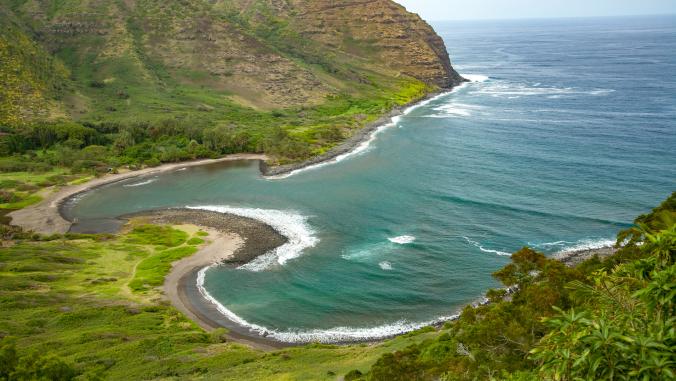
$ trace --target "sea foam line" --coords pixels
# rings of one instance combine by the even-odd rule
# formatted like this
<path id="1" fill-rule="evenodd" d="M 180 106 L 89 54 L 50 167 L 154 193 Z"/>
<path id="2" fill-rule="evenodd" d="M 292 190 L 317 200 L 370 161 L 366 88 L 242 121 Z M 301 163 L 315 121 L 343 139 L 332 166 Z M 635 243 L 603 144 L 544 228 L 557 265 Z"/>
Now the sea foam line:
<path id="1" fill-rule="evenodd" d="M 239 269 L 254 271 L 261 271 L 269 268 L 276 264 L 283 265 L 288 261 L 301 255 L 304 250 L 314 246 L 320 241 L 315 235 L 315 231 L 307 224 L 307 217 L 293 212 L 278 210 L 224 206 L 187 206 L 188 209 L 193 209 L 204 210 L 250 218 L 260 221 L 270 226 L 288 239 L 286 243 L 256 258 L 252 261 L 239 267 Z"/>
<path id="2" fill-rule="evenodd" d="M 287 173 L 266 177 L 266 179 L 275 180 L 284 179 L 305 171 L 316 169 L 328 165 L 334 164 L 342 161 L 346 159 L 360 154 L 366 151 L 375 140 L 377 135 L 386 129 L 397 125 L 403 116 L 410 114 L 414 110 L 455 92 L 464 87 L 469 83 L 474 82 L 484 82 L 490 78 L 482 75 L 464 74 L 462 76 L 470 81 L 461 84 L 455 87 L 451 91 L 444 92 L 410 106 L 403 110 L 401 114 L 391 118 L 390 122 L 380 126 L 370 133 L 367 139 L 363 141 L 351 150 L 328 160 L 293 170 Z"/>
<path id="3" fill-rule="evenodd" d="M 438 324 L 457 319 L 459 315 L 442 316 L 432 320 L 420 322 L 411 322 L 403 319 L 393 323 L 370 327 L 335 327 L 327 329 L 314 329 L 310 330 L 298 329 L 291 329 L 283 331 L 275 330 L 249 322 L 226 307 L 213 297 L 204 286 L 206 272 L 215 265 L 203 268 L 199 271 L 197 277 L 197 286 L 201 295 L 215 306 L 218 311 L 231 321 L 247 329 L 252 333 L 286 343 L 308 343 L 313 342 L 328 343 L 351 342 L 381 339 L 398 335 L 428 326 Z"/>
<path id="4" fill-rule="evenodd" d="M 483 252 L 495 254 L 502 256 L 511 256 L 511 253 L 506 252 L 502 251 L 484 248 L 480 243 L 473 240 L 468 237 L 464 236 L 463 237 L 467 242 L 476 247 Z"/>
<path id="5" fill-rule="evenodd" d="M 136 187 L 146 185 L 154 182 L 158 180 L 158 179 L 159 178 L 155 177 L 147 180 L 136 183 L 128 184 L 123 185 L 123 187 Z"/>

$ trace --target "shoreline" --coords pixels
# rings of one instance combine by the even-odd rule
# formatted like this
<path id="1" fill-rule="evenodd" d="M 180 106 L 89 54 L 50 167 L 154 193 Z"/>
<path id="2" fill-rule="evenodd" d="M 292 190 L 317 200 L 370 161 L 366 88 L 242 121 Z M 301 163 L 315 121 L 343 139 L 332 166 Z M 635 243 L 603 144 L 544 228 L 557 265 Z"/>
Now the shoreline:
<path id="1" fill-rule="evenodd" d="M 203 296 L 196 282 L 201 270 L 217 264 L 232 267 L 237 267 L 244 264 L 286 242 L 286 238 L 267 225 L 259 221 L 245 217 L 203 210 L 180 208 L 169 208 L 135 213 L 119 217 L 127 221 L 132 219 L 146 223 L 171 225 L 175 226 L 194 225 L 209 233 L 207 238 L 211 240 L 194 254 L 173 263 L 170 272 L 166 275 L 162 288 L 165 296 L 173 306 L 206 331 L 212 331 L 219 328 L 229 329 L 225 335 L 229 340 L 249 345 L 255 348 L 267 351 L 288 347 L 294 345 L 252 334 L 247 328 L 237 324 L 218 311 L 217 307 Z"/>
<path id="2" fill-rule="evenodd" d="M 462 85 L 472 81 L 466 80 L 457 84 L 452 87 L 440 89 L 431 93 L 427 94 L 423 97 L 399 106 L 395 107 L 387 113 L 374 121 L 369 123 L 337 146 L 324 153 L 301 162 L 274 166 L 270 166 L 264 161 L 260 162 L 260 171 L 263 177 L 270 179 L 277 179 L 289 176 L 298 171 L 310 168 L 311 167 L 334 162 L 342 156 L 347 155 L 359 148 L 363 144 L 367 142 L 383 127 L 393 123 L 395 118 L 404 115 L 407 109 L 418 106 L 434 98 L 448 94 L 457 89 Z"/>
<path id="3" fill-rule="evenodd" d="M 307 344 L 306 342 L 286 342 L 260 334 L 232 320 L 219 310 L 218 306 L 206 298 L 198 283 L 200 272 L 215 263 L 206 259 L 213 258 L 209 253 L 210 248 L 218 242 L 214 242 L 197 253 L 174 264 L 170 273 L 165 279 L 164 288 L 165 294 L 174 306 L 205 330 L 224 328 L 230 330 L 226 336 L 235 341 L 250 345 L 263 350 L 271 350 Z M 244 217 L 198 209 L 173 208 L 136 213 L 123 218 L 146 218 L 152 223 L 179 225 L 188 224 L 199 226 L 206 230 L 215 230 L 218 237 L 236 237 L 240 242 L 239 246 L 223 257 L 218 262 L 225 266 L 238 266 L 274 248 L 275 244 L 283 244 L 284 240 L 281 235 L 262 222 Z M 596 255 L 602 258 L 612 255 L 616 250 L 612 247 L 595 248 L 561 252 L 548 256 L 570 266 L 574 266 Z M 377 343 L 399 335 L 385 337 L 330 343 L 336 345 L 364 343 Z M 436 321 L 428 325 L 437 328 L 446 322 L 455 320 L 458 316 L 454 314 L 447 319 Z M 271 233 L 262 237 L 260 231 L 253 230 L 245 231 L 246 227 L 266 230 Z M 276 242 L 261 246 L 267 240 L 276 238 Z M 471 305 L 482 305 L 479 300 Z M 251 245 L 257 245 L 252 249 L 246 248 Z"/>
<path id="4" fill-rule="evenodd" d="M 185 168 L 238 160 L 267 160 L 268 156 L 261 154 L 252 154 L 242 153 L 229 155 L 215 159 L 204 159 L 175 163 L 164 164 L 156 167 L 150 167 L 139 170 L 115 174 L 109 174 L 88 181 L 82 184 L 68 185 L 54 190 L 38 203 L 12 212 L 7 215 L 11 218 L 11 225 L 18 226 L 28 231 L 43 234 L 66 234 L 74 223 L 65 218 L 61 209 L 62 205 L 78 195 L 106 185 L 133 178 L 159 174 Z"/>

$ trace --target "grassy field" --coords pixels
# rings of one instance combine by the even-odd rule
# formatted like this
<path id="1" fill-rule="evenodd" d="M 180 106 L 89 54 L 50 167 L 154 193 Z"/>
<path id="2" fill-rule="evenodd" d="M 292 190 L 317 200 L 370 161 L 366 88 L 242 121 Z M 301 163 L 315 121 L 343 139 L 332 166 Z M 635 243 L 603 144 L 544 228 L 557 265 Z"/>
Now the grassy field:
<path id="1" fill-rule="evenodd" d="M 120 236 L 73 236 L 44 241 L 18 241 L 0 250 L 0 335 L 4 341 L 16 340 L 19 356 L 27 356 L 34 353 L 55 355 L 73 367 L 82 379 L 192 379 L 247 380 L 333 380 L 353 369 L 367 370 L 382 354 L 402 348 L 436 334 L 425 332 L 412 334 L 376 345 L 367 344 L 346 346 L 311 345 L 272 352 L 264 352 L 226 341 L 222 329 L 209 333 L 202 330 L 166 302 L 159 289 L 172 261 L 193 253 L 207 237 L 204 232 L 145 225 L 140 225 Z"/>

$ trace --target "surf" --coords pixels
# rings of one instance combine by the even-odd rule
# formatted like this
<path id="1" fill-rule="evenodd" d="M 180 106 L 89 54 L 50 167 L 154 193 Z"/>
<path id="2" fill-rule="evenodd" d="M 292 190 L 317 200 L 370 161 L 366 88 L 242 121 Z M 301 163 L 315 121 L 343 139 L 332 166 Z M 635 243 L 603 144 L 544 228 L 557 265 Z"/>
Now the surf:
<path id="1" fill-rule="evenodd" d="M 252 261 L 237 268 L 256 272 L 267 270 L 276 265 L 284 266 L 290 260 L 300 257 L 306 249 L 313 247 L 319 242 L 315 231 L 307 222 L 307 217 L 292 211 L 237 207 L 205 205 L 206 206 L 187 206 L 185 208 L 210 211 L 255 219 L 270 226 L 287 239 L 286 243 L 256 258 Z"/>

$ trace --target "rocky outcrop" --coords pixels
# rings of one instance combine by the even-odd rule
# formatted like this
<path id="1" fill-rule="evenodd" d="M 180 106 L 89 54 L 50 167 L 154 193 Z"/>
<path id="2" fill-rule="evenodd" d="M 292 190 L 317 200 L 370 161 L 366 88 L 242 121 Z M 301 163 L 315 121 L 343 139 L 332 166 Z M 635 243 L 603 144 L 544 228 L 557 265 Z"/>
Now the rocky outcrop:
<path id="1" fill-rule="evenodd" d="M 295 13 L 292 21 L 303 37 L 317 41 L 330 48 L 372 60 L 408 75 L 443 88 L 452 87 L 463 80 L 452 67 L 448 53 L 441 37 L 436 34 L 432 27 L 417 15 L 407 12 L 404 7 L 389 0 L 335 0 L 331 1 L 321 0 L 292 0 Z"/>

